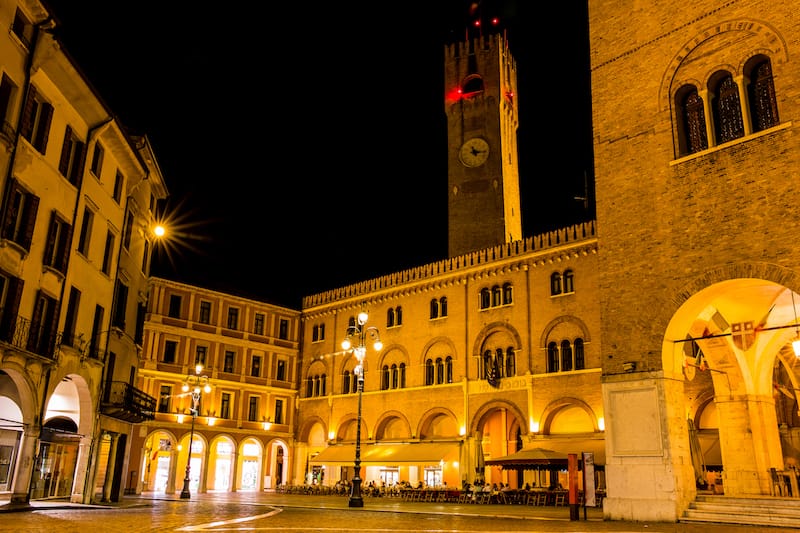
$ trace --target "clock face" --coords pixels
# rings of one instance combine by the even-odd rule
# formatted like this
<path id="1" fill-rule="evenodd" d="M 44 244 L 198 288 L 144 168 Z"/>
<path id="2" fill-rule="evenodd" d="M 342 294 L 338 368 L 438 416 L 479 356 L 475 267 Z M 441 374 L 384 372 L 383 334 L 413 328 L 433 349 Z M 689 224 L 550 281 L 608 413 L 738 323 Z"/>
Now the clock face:
<path id="1" fill-rule="evenodd" d="M 489 153 L 489 145 L 484 139 L 477 137 L 465 141 L 459 151 L 459 159 L 466 167 L 477 167 L 483 164 L 487 160 Z"/>

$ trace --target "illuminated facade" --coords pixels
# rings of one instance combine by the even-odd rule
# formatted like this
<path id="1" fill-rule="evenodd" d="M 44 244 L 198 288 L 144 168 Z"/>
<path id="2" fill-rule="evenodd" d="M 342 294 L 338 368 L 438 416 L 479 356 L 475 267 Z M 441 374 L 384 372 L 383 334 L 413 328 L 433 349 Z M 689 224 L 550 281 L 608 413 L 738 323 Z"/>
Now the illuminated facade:
<path id="1" fill-rule="evenodd" d="M 3 188 L 0 258 L 0 409 L 4 421 L 0 430 L 0 491 L 10 493 L 12 502 L 25 504 L 31 498 L 65 498 L 76 502 L 115 501 L 122 495 L 131 434 L 135 424 L 152 416 L 156 401 L 134 387 L 142 330 L 155 201 L 166 197 L 166 189 L 146 137 L 130 137 L 52 35 L 53 23 L 41 2 L 5 2 L 0 8 L 0 63 L 1 79 L 0 182 Z"/>
<path id="2" fill-rule="evenodd" d="M 800 251 L 794 242 L 800 191 L 794 171 L 800 158 L 795 127 L 800 66 L 794 59 L 800 14 L 789 3 L 700 1 L 680 9 L 648 1 L 632 12 L 627 5 L 589 0 L 596 219 L 528 238 L 520 235 L 517 143 L 516 65 L 503 38 L 490 35 L 446 46 L 444 107 L 448 123 L 449 258 L 306 297 L 297 311 L 160 279 L 147 280 L 153 200 L 167 195 L 146 139 L 128 137 L 52 38 L 43 5 L 33 0 L 0 7 L 3 114 L 0 157 L 4 190 L 0 268 L 3 286 L 0 325 L 0 404 L 9 424 L 0 431 L 0 489 L 19 499 L 65 496 L 77 501 L 118 499 L 123 490 L 175 492 L 186 463 L 192 464 L 192 491 L 272 489 L 282 484 L 330 485 L 353 477 L 357 419 L 361 419 L 363 481 L 454 486 L 476 482 L 542 485 L 553 481 L 532 471 L 506 471 L 486 463 L 521 449 L 546 448 L 565 453 L 594 452 L 607 519 L 676 521 L 703 489 L 743 497 L 774 495 L 771 469 L 788 471 L 800 461 L 799 373 L 792 342 L 799 334 Z M 366 350 L 362 416 L 358 416 L 355 357 L 339 344 L 357 313 L 367 310 L 384 343 L 380 351 Z M 177 390 L 201 358 L 213 389 L 201 402 L 190 453 L 189 399 Z"/>
<path id="3" fill-rule="evenodd" d="M 299 476 L 292 468 L 297 462 L 290 462 L 296 413 L 296 381 L 300 312 L 159 278 L 151 278 L 143 348 L 144 356 L 139 372 L 140 388 L 159 400 L 155 419 L 141 425 L 131 452 L 130 476 L 136 479 L 135 493 L 146 491 L 172 494 L 180 490 L 189 447 L 192 398 L 181 387 L 198 363 L 212 388 L 210 392 L 201 394 L 192 441 L 190 488 L 191 494 L 213 490 L 256 490 L 271 489 Z"/>

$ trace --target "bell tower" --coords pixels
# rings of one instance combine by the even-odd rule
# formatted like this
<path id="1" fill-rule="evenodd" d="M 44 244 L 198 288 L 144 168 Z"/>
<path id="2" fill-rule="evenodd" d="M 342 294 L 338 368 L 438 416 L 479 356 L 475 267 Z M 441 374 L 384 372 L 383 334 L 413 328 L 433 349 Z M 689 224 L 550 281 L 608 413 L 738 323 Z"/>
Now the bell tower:
<path id="1" fill-rule="evenodd" d="M 448 145 L 448 256 L 451 257 L 521 239 L 522 235 L 517 141 L 518 115 L 516 65 L 504 37 L 498 34 L 474 37 L 445 47 L 445 111 L 447 119 Z"/>

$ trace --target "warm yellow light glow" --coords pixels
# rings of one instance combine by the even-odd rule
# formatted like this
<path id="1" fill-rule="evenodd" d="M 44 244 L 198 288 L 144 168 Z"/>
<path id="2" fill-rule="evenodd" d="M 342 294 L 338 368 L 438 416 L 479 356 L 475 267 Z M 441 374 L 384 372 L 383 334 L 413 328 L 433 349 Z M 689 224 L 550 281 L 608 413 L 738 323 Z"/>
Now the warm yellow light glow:
<path id="1" fill-rule="evenodd" d="M 530 431 L 534 433 L 538 433 L 539 431 L 539 424 L 537 421 L 531 420 L 530 423 Z"/>
<path id="2" fill-rule="evenodd" d="M 165 227 L 159 224 L 154 227 L 153 232 L 154 233 L 156 237 L 162 237 L 164 236 L 166 232 Z"/>
<path id="3" fill-rule="evenodd" d="M 335 432 L 333 431 L 329 431 L 329 440 L 331 440 L 332 441 L 335 437 Z"/>
<path id="4" fill-rule="evenodd" d="M 267 431 L 271 428 L 271 422 L 267 421 L 264 421 L 263 424 L 263 428 L 266 432 Z"/>
<path id="5" fill-rule="evenodd" d="M 214 426 L 215 424 L 215 417 L 208 417 L 208 425 L 210 426 Z"/>
<path id="6" fill-rule="evenodd" d="M 373 346 L 376 351 L 378 351 L 382 350 L 383 345 L 381 341 L 380 340 L 376 340 Z"/>
<path id="7" fill-rule="evenodd" d="M 183 445 L 179 444 L 177 445 L 177 449 L 179 452 L 182 451 L 182 446 Z"/>
<path id="8" fill-rule="evenodd" d="M 466 430 L 465 426 L 461 426 L 459 431 L 459 435 L 461 436 L 465 436 L 466 434 Z"/>
<path id="9" fill-rule="evenodd" d="M 188 383 L 183 383 L 182 386 L 182 391 L 184 392 L 188 392 L 190 387 L 189 387 Z"/>
<path id="10" fill-rule="evenodd" d="M 204 392 L 206 393 L 210 393 L 212 389 L 210 385 L 211 384 L 206 383 L 203 389 Z"/>
<path id="11" fill-rule="evenodd" d="M 203 365 L 201 364 L 197 364 L 195 367 L 195 373 L 198 375 L 200 375 L 203 369 Z"/>
<path id="12" fill-rule="evenodd" d="M 182 414 L 177 414 L 176 419 L 178 424 L 179 423 L 183 423 L 184 419 L 184 415 Z"/>
<path id="13" fill-rule="evenodd" d="M 603 431 L 605 430 L 604 417 L 598 417 L 598 426 L 599 430 Z"/>
<path id="14" fill-rule="evenodd" d="M 792 342 L 792 345 L 795 356 L 800 357 L 800 339 L 799 339 Z"/>
<path id="15" fill-rule="evenodd" d="M 341 346 L 343 350 L 349 350 L 352 346 L 351 342 L 348 337 L 342 341 Z"/>
<path id="16" fill-rule="evenodd" d="M 358 315 L 358 322 L 361 326 L 362 325 L 366 323 L 368 319 L 368 315 L 366 311 L 361 311 Z"/>

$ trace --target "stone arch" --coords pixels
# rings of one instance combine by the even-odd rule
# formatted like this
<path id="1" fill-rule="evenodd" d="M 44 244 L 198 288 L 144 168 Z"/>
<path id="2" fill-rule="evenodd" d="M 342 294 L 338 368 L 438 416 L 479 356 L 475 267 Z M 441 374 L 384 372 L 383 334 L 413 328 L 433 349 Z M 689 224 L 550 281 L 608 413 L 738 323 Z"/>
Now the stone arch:
<path id="1" fill-rule="evenodd" d="M 785 40 L 775 27 L 765 22 L 753 19 L 731 20 L 708 26 L 698 32 L 682 46 L 677 51 L 665 69 L 659 89 L 658 101 L 660 111 L 672 111 L 672 101 L 675 91 L 687 81 L 679 79 L 678 73 L 688 58 L 703 44 L 717 37 L 733 32 L 746 32 L 758 36 L 759 42 L 751 48 L 767 54 L 771 58 L 775 58 L 775 63 L 788 61 L 788 48 Z"/>
<path id="2" fill-rule="evenodd" d="M 376 424 L 375 431 L 375 440 L 403 440 L 411 438 L 412 436 L 410 423 L 404 413 L 396 410 L 392 410 L 382 414 Z M 404 435 L 392 434 L 391 436 L 386 434 L 389 427 L 396 429 L 396 422 L 402 427 Z"/>
<path id="3" fill-rule="evenodd" d="M 563 397 L 549 403 L 543 411 L 540 420 L 540 434 L 550 434 L 553 423 L 559 414 L 564 412 L 564 410 L 572 408 L 577 408 L 581 410 L 586 414 L 594 432 L 600 431 L 597 415 L 591 407 L 584 401 L 573 397 Z"/>
<path id="4" fill-rule="evenodd" d="M 504 399 L 493 399 L 479 407 L 475 414 L 470 422 L 469 430 L 469 434 L 473 434 L 477 431 L 481 431 L 486 421 L 493 413 L 499 409 L 504 409 L 519 420 L 523 435 L 527 434 L 527 419 L 523 411 L 512 401 Z"/>
<path id="5" fill-rule="evenodd" d="M 297 440 L 300 442 L 308 442 L 310 437 L 311 430 L 315 424 L 321 424 L 325 430 L 325 434 L 328 435 L 328 430 L 327 425 L 324 419 L 317 415 L 314 415 L 304 420 L 302 426 L 298 430 Z"/>
<path id="6" fill-rule="evenodd" d="M 560 325 L 568 323 L 573 324 L 580 330 L 580 337 L 586 342 L 591 342 L 591 334 L 589 329 L 583 320 L 573 315 L 562 315 L 553 319 L 544 327 L 539 340 L 539 349 L 546 350 L 548 341 L 550 338 L 554 330 Z"/>
<path id="7" fill-rule="evenodd" d="M 420 439 L 427 439 L 439 437 L 456 437 L 459 433 L 458 419 L 454 413 L 449 409 L 444 407 L 437 407 L 425 412 L 421 417 L 417 427 L 416 436 Z M 439 427 L 441 418 L 452 423 L 454 429 L 451 435 L 436 434 L 435 427 Z"/>

